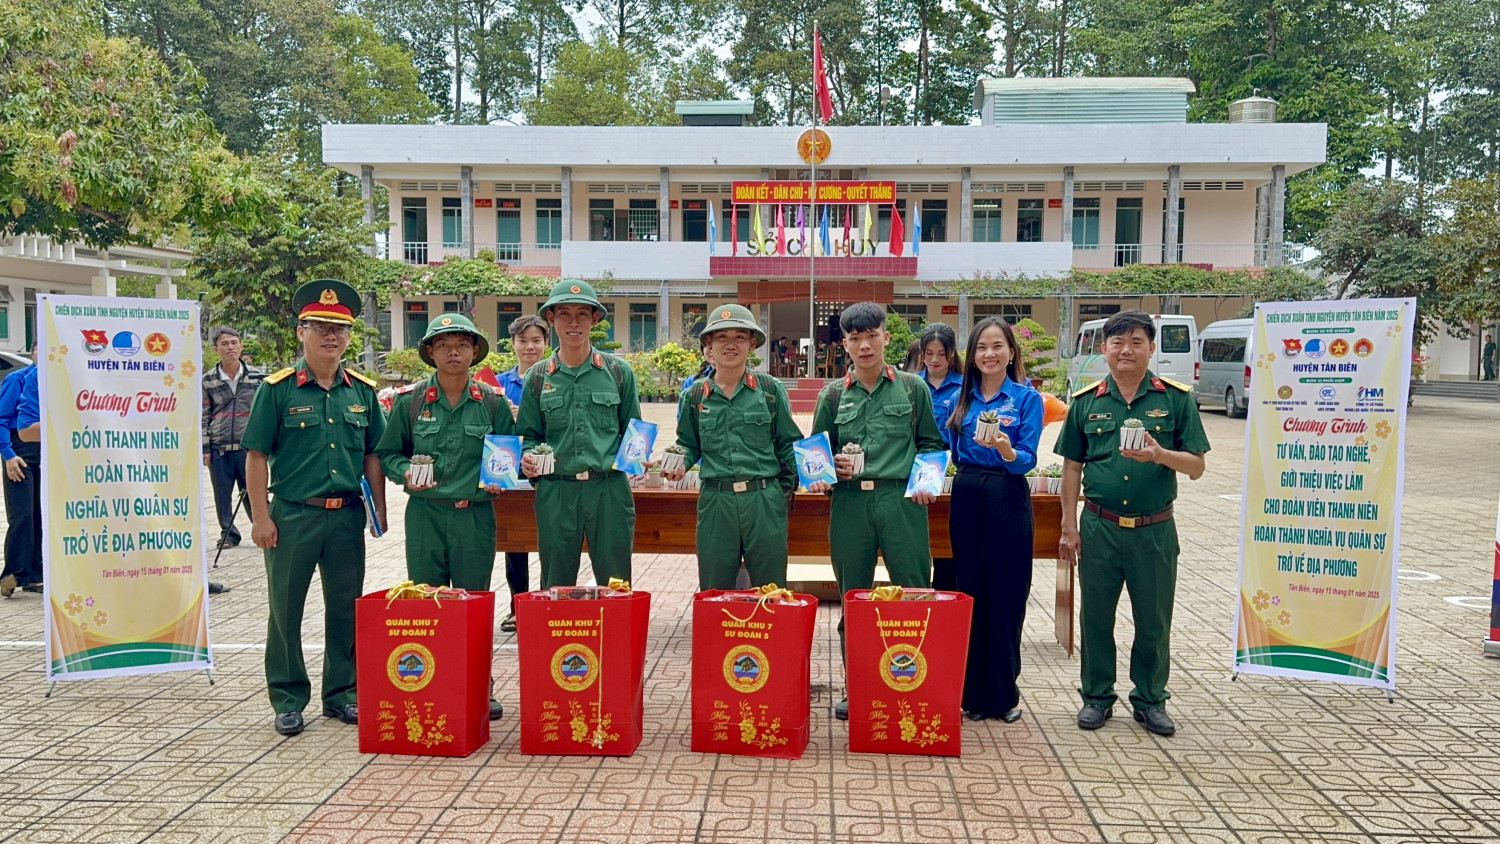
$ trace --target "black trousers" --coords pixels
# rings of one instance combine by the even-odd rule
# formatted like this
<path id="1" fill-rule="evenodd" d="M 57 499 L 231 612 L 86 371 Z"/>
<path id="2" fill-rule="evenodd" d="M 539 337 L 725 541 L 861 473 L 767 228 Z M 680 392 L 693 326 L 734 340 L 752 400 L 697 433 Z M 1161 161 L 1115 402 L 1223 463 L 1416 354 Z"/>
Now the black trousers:
<path id="1" fill-rule="evenodd" d="M 236 484 L 242 492 L 247 488 L 246 460 L 247 452 L 243 449 L 225 452 L 215 448 L 211 452 L 210 467 L 210 479 L 214 495 L 217 518 L 221 529 L 220 539 L 236 544 L 240 542 L 242 537 L 234 522 Z M 252 518 L 248 498 L 245 503 L 246 515 Z"/>
<path id="2" fill-rule="evenodd" d="M 953 558 L 940 558 L 934 557 L 933 562 L 932 589 L 943 591 L 958 591 L 956 573 Z"/>
<path id="3" fill-rule="evenodd" d="M 960 466 L 953 488 L 949 529 L 958 589 L 974 599 L 962 709 L 999 715 L 1019 705 L 1017 681 L 1021 670 L 1020 642 L 1032 577 L 1033 515 L 1026 477 L 999 470 Z"/>
<path id="4" fill-rule="evenodd" d="M 505 575 L 510 594 L 510 611 L 513 615 L 515 611 L 515 595 L 529 591 L 529 553 L 523 552 L 505 552 Z"/>
<path id="5" fill-rule="evenodd" d="M 2 576 L 13 575 L 20 586 L 41 583 L 43 579 L 42 560 L 43 549 L 40 477 L 41 459 L 40 443 L 21 442 L 13 429 L 11 434 L 14 451 L 27 463 L 22 481 L 11 481 L 8 475 L 4 478 L 4 494 L 8 524 L 5 542 L 5 564 Z"/>

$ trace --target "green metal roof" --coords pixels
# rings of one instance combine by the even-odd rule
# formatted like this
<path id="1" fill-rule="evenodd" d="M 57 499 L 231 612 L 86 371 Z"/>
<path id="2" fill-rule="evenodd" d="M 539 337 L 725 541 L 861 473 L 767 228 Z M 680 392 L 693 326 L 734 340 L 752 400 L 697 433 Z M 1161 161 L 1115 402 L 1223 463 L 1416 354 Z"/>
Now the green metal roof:
<path id="1" fill-rule="evenodd" d="M 1077 78 L 984 78 L 977 83 L 974 103 L 986 125 L 1053 123 L 1186 123 L 1187 97 L 1196 90 L 1190 80 L 1177 78 L 1142 78 L 1081 77 Z"/>

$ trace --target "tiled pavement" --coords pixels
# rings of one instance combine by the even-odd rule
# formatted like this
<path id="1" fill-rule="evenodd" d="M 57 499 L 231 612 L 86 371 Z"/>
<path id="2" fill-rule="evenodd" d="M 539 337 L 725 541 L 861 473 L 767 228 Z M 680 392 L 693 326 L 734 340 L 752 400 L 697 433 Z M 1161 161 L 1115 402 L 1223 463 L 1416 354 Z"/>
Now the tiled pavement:
<path id="1" fill-rule="evenodd" d="M 514 677 L 502 681 L 500 696 L 512 709 L 488 745 L 467 760 L 359 755 L 353 729 L 319 717 L 302 736 L 284 740 L 272 733 L 261 673 L 265 610 L 259 553 L 248 547 L 227 552 L 214 576 L 235 588 L 211 605 L 217 668 L 212 687 L 201 673 L 71 682 L 44 699 L 39 602 L 33 594 L 0 601 L 0 727 L 0 840 L 45 842 L 352 841 L 680 842 L 707 841 L 1278 841 L 1422 842 L 1500 841 L 1500 662 L 1478 655 L 1487 622 L 1491 534 L 1500 482 L 1500 453 L 1489 443 L 1500 415 L 1498 405 L 1427 400 L 1412 412 L 1403 546 L 1397 698 L 1390 704 L 1378 690 L 1265 678 L 1228 679 L 1243 423 L 1212 412 L 1204 417 L 1214 448 L 1204 480 L 1185 484 L 1178 514 L 1184 549 L 1176 614 L 1172 711 L 1181 729 L 1171 740 L 1147 735 L 1124 712 L 1095 734 L 1074 727 L 1076 667 L 1051 638 L 1051 562 L 1037 564 L 1024 656 L 1025 719 L 1013 725 L 964 723 L 964 756 L 953 759 L 848 754 L 845 727 L 827 717 L 837 678 L 833 629 L 837 610 L 825 609 L 814 653 L 815 731 L 805 758 L 783 762 L 689 752 L 689 594 L 695 579 L 692 557 L 637 556 L 634 581 L 655 594 L 647 683 L 646 740 L 631 758 L 529 757 L 517 753 Z M 401 579 L 400 520 L 388 539 L 371 544 L 369 590 Z M 308 642 L 321 641 L 317 595 L 309 598 Z M 499 665 L 514 658 L 513 637 L 496 639 Z M 647 416 L 669 423 L 667 405 L 647 405 Z M 1129 635 L 1128 607 L 1122 602 L 1120 639 Z"/>

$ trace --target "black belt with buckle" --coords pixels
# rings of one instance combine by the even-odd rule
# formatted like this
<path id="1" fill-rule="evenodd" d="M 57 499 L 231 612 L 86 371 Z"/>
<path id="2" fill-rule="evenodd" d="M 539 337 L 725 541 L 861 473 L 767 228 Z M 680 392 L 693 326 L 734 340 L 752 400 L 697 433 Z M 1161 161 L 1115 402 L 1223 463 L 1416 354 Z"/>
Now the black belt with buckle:
<path id="1" fill-rule="evenodd" d="M 308 507 L 331 510 L 340 509 L 348 507 L 360 506 L 362 502 L 361 496 L 357 494 L 351 494 L 346 496 L 321 498 L 311 498 L 298 502 L 292 502 Z"/>
<path id="2" fill-rule="evenodd" d="M 473 505 L 485 503 L 466 499 L 451 499 L 421 498 L 420 500 L 432 505 L 445 509 L 465 509 Z"/>
<path id="3" fill-rule="evenodd" d="M 881 488 L 892 487 L 899 487 L 904 489 L 909 482 L 904 479 L 855 479 L 848 481 L 840 481 L 834 489 L 843 488 L 864 491 L 870 491 Z"/>
<path id="4" fill-rule="evenodd" d="M 776 483 L 775 479 L 768 479 L 762 478 L 743 481 L 703 480 L 701 486 L 723 492 L 739 493 L 762 490 Z"/>
<path id="5" fill-rule="evenodd" d="M 560 480 L 574 482 L 584 482 L 603 479 L 624 473 L 613 469 L 593 470 L 572 474 L 553 474 L 542 476 L 538 479 Z"/>
<path id="6" fill-rule="evenodd" d="M 1126 516 L 1102 507 L 1091 501 L 1084 500 L 1084 509 L 1104 519 L 1115 523 L 1124 528 L 1132 529 L 1166 521 L 1172 518 L 1174 508 L 1170 505 L 1163 509 L 1149 514 L 1137 516 Z"/>

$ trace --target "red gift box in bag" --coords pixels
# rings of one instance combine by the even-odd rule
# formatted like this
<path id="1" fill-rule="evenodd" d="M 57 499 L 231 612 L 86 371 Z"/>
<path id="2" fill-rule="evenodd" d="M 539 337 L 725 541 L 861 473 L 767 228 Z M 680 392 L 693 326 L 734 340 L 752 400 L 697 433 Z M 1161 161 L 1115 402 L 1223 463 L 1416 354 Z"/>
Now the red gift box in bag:
<path id="1" fill-rule="evenodd" d="M 850 752 L 958 756 L 961 752 L 961 704 L 973 600 L 963 593 L 883 587 L 875 590 L 852 590 L 844 596 L 850 747 Z"/>
<path id="2" fill-rule="evenodd" d="M 520 665 L 521 725 L 520 752 L 527 754 L 601 755 L 620 756 L 633 754 L 643 734 L 645 654 L 651 595 L 603 587 L 556 588 L 516 595 L 516 615 Z"/>
<path id="3" fill-rule="evenodd" d="M 468 756 L 490 740 L 489 697 L 495 600 L 493 591 L 441 590 L 404 584 L 396 589 L 368 594 L 356 600 L 356 651 L 359 746 L 360 752 L 438 756 Z M 403 597 L 418 594 L 439 597 Z"/>
<path id="4" fill-rule="evenodd" d="M 692 751 L 794 759 L 802 757 L 809 740 L 810 694 L 810 656 L 818 603 L 815 597 L 783 591 L 734 591 L 708 590 L 695 594 L 693 608 L 692 688 Z"/>

